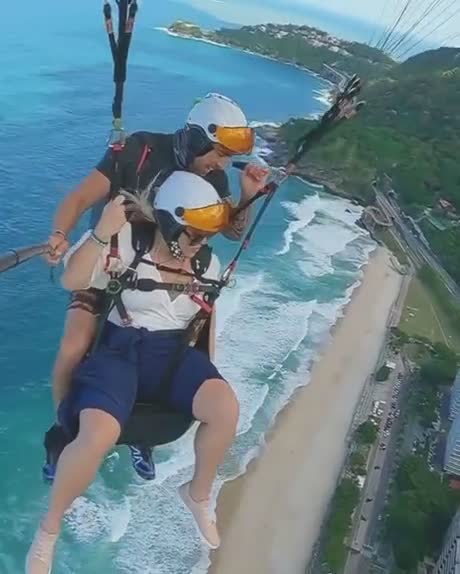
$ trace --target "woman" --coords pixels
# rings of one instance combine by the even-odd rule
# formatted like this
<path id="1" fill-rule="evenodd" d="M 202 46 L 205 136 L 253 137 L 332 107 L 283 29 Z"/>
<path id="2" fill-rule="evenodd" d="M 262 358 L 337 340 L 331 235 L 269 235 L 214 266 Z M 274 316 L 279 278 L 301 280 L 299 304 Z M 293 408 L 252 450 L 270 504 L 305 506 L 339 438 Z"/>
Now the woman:
<path id="1" fill-rule="evenodd" d="M 63 515 L 75 499 L 91 484 L 105 455 L 115 444 L 136 400 L 152 400 L 177 346 L 181 334 L 200 307 L 189 295 L 160 290 L 147 292 L 128 290 L 122 292 L 122 299 L 131 323 L 125 327 L 116 307 L 111 312 L 98 350 L 83 362 L 74 375 L 71 392 L 60 408 L 59 416 L 62 426 L 76 432 L 76 439 L 65 448 L 60 457 L 47 511 L 36 534 L 26 560 L 26 574 L 49 574 Z M 179 488 L 180 497 L 193 516 L 202 539 L 212 548 L 218 548 L 220 541 L 216 526 L 209 516 L 209 497 L 217 469 L 234 438 L 239 412 L 236 396 L 206 354 L 192 348 L 188 348 L 175 371 L 167 398 L 171 407 L 200 421 L 195 440 L 195 468 L 192 480 Z M 229 204 L 222 201 L 212 185 L 199 176 L 186 172 L 174 172 L 156 192 L 153 208 L 142 198 L 137 203 L 144 216 L 155 220 L 157 224 L 153 247 L 137 266 L 137 276 L 167 283 L 188 283 L 197 281 L 196 262 L 209 236 L 229 225 Z M 109 249 L 110 237 L 118 233 L 120 260 L 126 270 L 136 256 L 131 243 L 132 224 L 127 222 L 124 197 L 119 197 L 107 205 L 95 229 L 84 236 L 70 254 L 62 280 L 64 287 L 69 290 L 106 287 L 110 277 L 104 269 Z M 218 278 L 220 264 L 213 254 L 200 282 Z"/>

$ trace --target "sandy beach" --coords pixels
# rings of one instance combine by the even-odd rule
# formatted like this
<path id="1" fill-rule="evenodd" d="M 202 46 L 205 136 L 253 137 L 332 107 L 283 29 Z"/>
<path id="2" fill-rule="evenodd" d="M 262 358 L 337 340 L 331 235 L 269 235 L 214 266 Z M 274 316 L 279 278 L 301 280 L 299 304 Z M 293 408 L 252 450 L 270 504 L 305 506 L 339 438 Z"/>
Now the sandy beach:
<path id="1" fill-rule="evenodd" d="M 217 509 L 218 522 L 223 540 L 221 548 L 213 554 L 209 574 L 303 574 L 337 481 L 344 459 L 347 433 L 366 378 L 374 369 L 382 344 L 390 311 L 398 295 L 402 277 L 392 268 L 388 252 L 382 248 L 377 248 L 366 267 L 362 283 L 354 292 L 344 317 L 335 328 L 331 339 L 313 368 L 310 384 L 300 390 L 278 416 L 266 440 L 265 447 L 243 476 L 224 485 L 218 498 Z"/>

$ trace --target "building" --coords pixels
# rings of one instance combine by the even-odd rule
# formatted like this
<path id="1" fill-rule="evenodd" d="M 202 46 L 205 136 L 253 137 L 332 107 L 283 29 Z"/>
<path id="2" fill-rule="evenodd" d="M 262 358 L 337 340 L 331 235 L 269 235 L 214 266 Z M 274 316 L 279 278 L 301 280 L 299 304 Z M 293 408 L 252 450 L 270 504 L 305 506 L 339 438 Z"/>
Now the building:
<path id="1" fill-rule="evenodd" d="M 445 471 L 452 475 L 460 477 L 460 414 L 457 414 L 453 422 L 447 437 L 444 465 Z"/>
<path id="2" fill-rule="evenodd" d="M 460 414 L 457 414 L 453 422 L 447 437 L 445 456 L 444 463 L 444 468 L 446 472 L 452 475 L 460 477 Z"/>
<path id="3" fill-rule="evenodd" d="M 433 571 L 433 574 L 460 574 L 460 509 L 456 514 L 446 535 L 440 557 Z"/>
<path id="4" fill-rule="evenodd" d="M 451 393 L 449 415 L 449 420 L 453 421 L 460 412 L 460 370 L 457 374 L 456 378 L 452 387 Z"/>

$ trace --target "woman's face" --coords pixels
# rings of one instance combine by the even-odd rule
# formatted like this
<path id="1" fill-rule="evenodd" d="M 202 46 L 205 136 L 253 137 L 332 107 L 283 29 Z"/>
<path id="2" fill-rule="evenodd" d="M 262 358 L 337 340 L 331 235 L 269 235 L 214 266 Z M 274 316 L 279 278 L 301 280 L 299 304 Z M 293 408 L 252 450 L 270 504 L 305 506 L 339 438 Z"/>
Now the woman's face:
<path id="1" fill-rule="evenodd" d="M 189 227 L 188 226 L 180 236 L 178 240 L 179 246 L 183 254 L 187 258 L 191 258 L 195 256 L 201 248 L 202 246 L 206 244 L 208 240 L 211 235 L 199 231 Z"/>

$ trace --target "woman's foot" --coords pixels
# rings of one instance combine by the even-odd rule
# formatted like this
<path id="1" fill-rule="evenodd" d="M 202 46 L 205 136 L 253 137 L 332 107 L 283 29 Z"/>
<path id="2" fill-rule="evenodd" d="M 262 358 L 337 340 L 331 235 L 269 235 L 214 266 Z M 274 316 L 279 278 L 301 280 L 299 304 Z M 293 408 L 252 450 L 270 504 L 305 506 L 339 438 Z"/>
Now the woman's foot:
<path id="1" fill-rule="evenodd" d="M 26 558 L 25 571 L 26 574 L 51 574 L 52 565 L 55 547 L 58 538 L 58 534 L 51 534 L 47 532 L 40 526 L 36 533 L 33 541 Z"/>
<path id="2" fill-rule="evenodd" d="M 220 545 L 220 539 L 216 524 L 209 516 L 209 500 L 195 501 L 190 494 L 190 483 L 186 483 L 179 487 L 178 492 L 183 502 L 187 508 L 193 515 L 198 531 L 203 541 L 212 549 L 217 549 Z"/>

